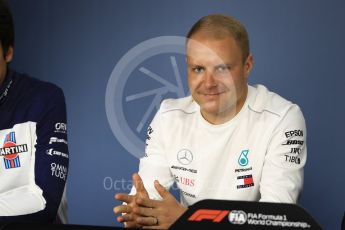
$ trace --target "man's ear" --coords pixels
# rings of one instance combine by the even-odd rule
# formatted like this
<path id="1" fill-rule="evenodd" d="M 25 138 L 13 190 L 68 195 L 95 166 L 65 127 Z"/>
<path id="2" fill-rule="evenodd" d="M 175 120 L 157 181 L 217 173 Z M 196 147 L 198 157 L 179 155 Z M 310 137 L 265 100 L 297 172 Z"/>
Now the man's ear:
<path id="1" fill-rule="evenodd" d="M 5 59 L 6 63 L 7 63 L 11 62 L 13 57 L 13 53 L 14 51 L 12 46 L 11 45 L 8 49 L 6 54 L 5 55 Z"/>
<path id="2" fill-rule="evenodd" d="M 246 60 L 244 65 L 245 67 L 245 73 L 246 77 L 248 77 L 253 67 L 253 55 L 251 54 L 249 54 Z"/>

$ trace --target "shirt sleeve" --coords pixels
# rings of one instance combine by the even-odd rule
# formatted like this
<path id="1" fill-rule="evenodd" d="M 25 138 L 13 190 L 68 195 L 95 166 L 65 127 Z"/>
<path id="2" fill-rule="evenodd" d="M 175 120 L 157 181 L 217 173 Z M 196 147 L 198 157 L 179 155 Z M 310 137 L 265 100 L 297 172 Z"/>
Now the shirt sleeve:
<path id="1" fill-rule="evenodd" d="M 261 197 L 260 201 L 267 202 L 296 203 L 298 199 L 303 187 L 304 167 L 307 159 L 306 132 L 306 127 L 303 115 L 298 106 L 294 105 L 288 111 L 277 126 L 271 138 L 266 155 L 263 167 L 262 176 L 260 184 L 260 191 Z"/>
<path id="2" fill-rule="evenodd" d="M 36 125 L 36 139 L 34 159 L 35 160 L 33 177 L 34 185 L 20 187 L 10 191 L 5 194 L 1 194 L 0 201 L 1 213 L 5 213 L 8 215 L 0 217 L 0 222 L 55 222 L 57 213 L 66 182 L 69 159 L 67 136 L 67 128 L 66 108 L 64 96 L 61 89 L 54 87 L 53 89 L 49 89 L 49 93 L 40 96 L 40 100 L 34 101 L 29 113 L 37 113 L 40 115 L 33 115 L 38 118 Z M 34 116 L 30 114 L 29 118 Z"/>
<path id="3" fill-rule="evenodd" d="M 168 191 L 172 185 L 174 181 L 172 176 L 170 170 L 168 162 L 166 158 L 164 144 L 164 128 L 163 126 L 161 109 L 159 109 L 153 120 L 148 128 L 146 141 L 145 156 L 140 159 L 139 168 L 139 174 L 143 181 L 145 187 L 151 199 L 155 199 L 158 200 L 162 199 L 159 194 L 156 190 L 154 186 L 154 180 L 158 180 Z M 130 194 L 135 194 L 135 187 L 133 186 Z"/>

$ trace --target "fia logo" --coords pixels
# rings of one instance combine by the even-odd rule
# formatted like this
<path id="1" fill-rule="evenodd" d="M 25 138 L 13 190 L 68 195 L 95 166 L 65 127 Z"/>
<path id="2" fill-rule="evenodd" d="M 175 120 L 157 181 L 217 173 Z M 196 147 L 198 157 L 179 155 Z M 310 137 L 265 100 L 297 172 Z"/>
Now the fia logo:
<path id="1" fill-rule="evenodd" d="M 249 162 L 247 155 L 249 154 L 249 150 L 243 150 L 240 155 L 238 159 L 238 162 L 240 166 L 247 166 Z"/>
<path id="2" fill-rule="evenodd" d="M 247 215 L 244 211 L 240 210 L 232 210 L 229 214 L 228 216 L 229 222 L 233 224 L 237 224 L 241 225 L 245 223 L 246 223 L 247 219 Z"/>

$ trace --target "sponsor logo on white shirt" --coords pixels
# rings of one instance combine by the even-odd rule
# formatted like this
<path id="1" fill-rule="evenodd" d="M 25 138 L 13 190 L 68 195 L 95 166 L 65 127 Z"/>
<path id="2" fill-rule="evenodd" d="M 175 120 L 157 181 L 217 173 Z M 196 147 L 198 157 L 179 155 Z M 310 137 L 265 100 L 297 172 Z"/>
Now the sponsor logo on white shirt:
<path id="1" fill-rule="evenodd" d="M 254 183 L 252 175 L 250 174 L 251 175 L 246 175 L 238 176 L 237 178 L 238 186 L 237 184 L 237 189 L 247 188 L 250 187 L 254 186 Z"/>
<path id="2" fill-rule="evenodd" d="M 192 173 L 197 173 L 197 170 L 196 169 L 188 168 L 183 167 L 179 166 L 172 165 L 171 168 L 172 169 L 186 171 Z"/>
<path id="3" fill-rule="evenodd" d="M 193 179 L 185 177 L 180 176 L 173 174 L 173 176 L 176 182 L 181 184 L 184 185 L 191 187 L 194 187 L 195 185 L 195 179 Z"/>
<path id="4" fill-rule="evenodd" d="M 184 165 L 189 165 L 193 160 L 193 155 L 191 151 L 187 149 L 183 149 L 178 152 L 177 157 L 178 162 Z"/>
<path id="5" fill-rule="evenodd" d="M 302 140 L 287 140 L 287 142 L 281 145 L 303 145 L 304 143 L 304 141 Z"/>
<path id="6" fill-rule="evenodd" d="M 0 150 L 0 156 L 3 156 L 5 169 L 10 169 L 17 168 L 21 167 L 21 163 L 19 153 L 28 152 L 28 148 L 27 144 L 22 144 L 18 145 L 16 139 L 16 132 L 13 131 L 6 134 L 4 139 L 3 146 Z"/>
<path id="7" fill-rule="evenodd" d="M 186 196 L 193 198 L 196 198 L 196 195 L 194 194 L 189 193 L 183 190 L 181 190 L 181 193 Z"/>
<path id="8" fill-rule="evenodd" d="M 249 152 L 249 150 L 242 150 L 242 151 L 238 159 L 238 164 L 241 166 L 247 166 L 249 162 L 248 156 Z"/>
<path id="9" fill-rule="evenodd" d="M 252 170 L 252 167 L 248 167 L 250 168 L 241 168 L 235 169 L 235 173 L 244 172 Z"/>
<path id="10" fill-rule="evenodd" d="M 303 130 L 293 130 L 285 132 L 285 134 L 286 138 L 297 136 L 299 136 L 303 137 Z"/>
<path id="11" fill-rule="evenodd" d="M 292 156 L 287 154 L 283 155 L 285 156 L 285 161 L 291 163 L 299 164 L 301 163 L 301 159 L 297 156 Z"/>

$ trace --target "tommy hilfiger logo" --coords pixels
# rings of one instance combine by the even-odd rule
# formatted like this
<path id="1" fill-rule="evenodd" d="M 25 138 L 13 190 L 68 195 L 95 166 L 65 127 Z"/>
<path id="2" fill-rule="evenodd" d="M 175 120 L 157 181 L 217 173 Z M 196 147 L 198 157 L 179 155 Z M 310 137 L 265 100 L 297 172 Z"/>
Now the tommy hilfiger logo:
<path id="1" fill-rule="evenodd" d="M 4 156 L 4 161 L 5 167 L 6 169 L 17 168 L 21 166 L 20 162 L 19 153 L 26 152 L 28 151 L 28 148 L 26 144 L 18 145 L 17 146 L 16 141 L 15 132 L 11 132 L 6 135 L 3 146 L 0 150 L 0 156 Z"/>
<path id="2" fill-rule="evenodd" d="M 251 175 L 247 175 L 239 176 L 237 178 L 237 183 L 238 181 L 237 189 L 250 187 L 254 186 L 254 183 L 252 175 L 250 174 Z"/>

